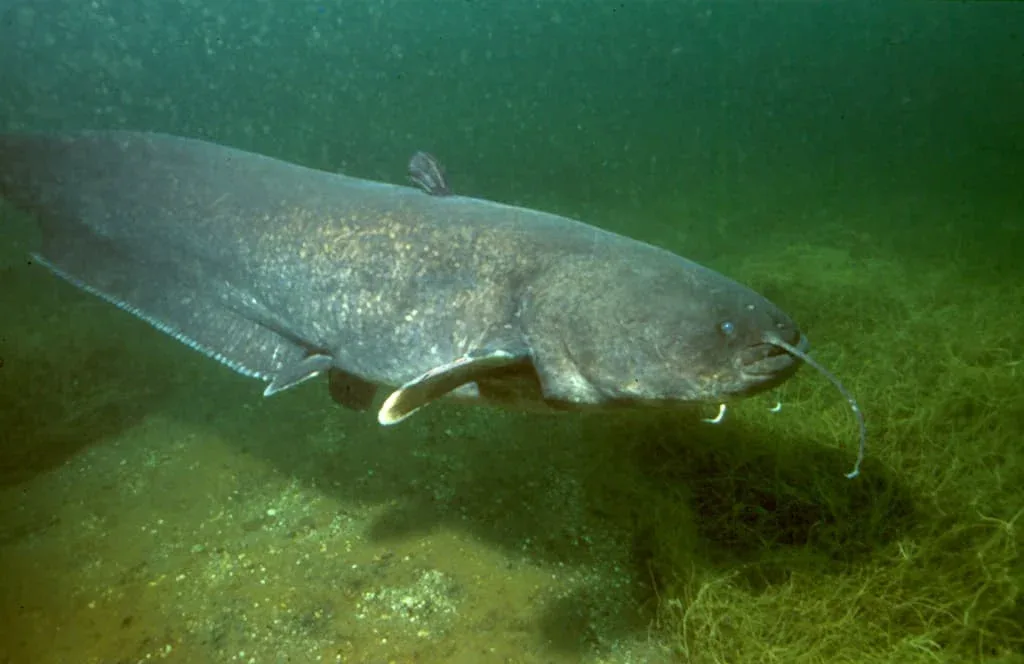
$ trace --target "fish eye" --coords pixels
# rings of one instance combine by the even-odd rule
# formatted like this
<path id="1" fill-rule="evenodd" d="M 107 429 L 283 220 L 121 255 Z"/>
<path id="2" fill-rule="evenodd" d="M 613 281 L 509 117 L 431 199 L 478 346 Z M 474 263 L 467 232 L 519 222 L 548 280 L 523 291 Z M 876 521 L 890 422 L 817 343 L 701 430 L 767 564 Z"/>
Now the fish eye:
<path id="1" fill-rule="evenodd" d="M 719 327 L 722 333 L 727 336 L 732 336 L 735 332 L 735 325 L 730 321 L 723 321 Z"/>

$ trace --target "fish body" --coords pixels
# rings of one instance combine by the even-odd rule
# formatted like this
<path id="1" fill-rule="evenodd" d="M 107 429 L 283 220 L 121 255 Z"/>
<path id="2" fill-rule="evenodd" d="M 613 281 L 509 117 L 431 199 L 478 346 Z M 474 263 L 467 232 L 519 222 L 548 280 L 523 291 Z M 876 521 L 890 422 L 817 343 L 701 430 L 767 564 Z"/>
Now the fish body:
<path id="1" fill-rule="evenodd" d="M 791 318 L 758 293 L 710 269 L 661 248 L 555 214 L 450 193 L 442 177 L 436 196 L 414 188 L 329 173 L 204 141 L 146 132 L 105 131 L 64 134 L 0 134 L 0 195 L 39 218 L 44 240 L 36 258 L 60 276 L 128 311 L 231 368 L 265 382 L 268 395 L 327 371 L 340 401 L 365 406 L 377 386 L 393 392 L 378 415 L 382 423 L 397 422 L 442 395 L 521 407 L 567 408 L 718 403 L 770 389 L 792 376 L 801 360 L 770 341 L 774 337 L 803 352 L 808 342 Z"/>

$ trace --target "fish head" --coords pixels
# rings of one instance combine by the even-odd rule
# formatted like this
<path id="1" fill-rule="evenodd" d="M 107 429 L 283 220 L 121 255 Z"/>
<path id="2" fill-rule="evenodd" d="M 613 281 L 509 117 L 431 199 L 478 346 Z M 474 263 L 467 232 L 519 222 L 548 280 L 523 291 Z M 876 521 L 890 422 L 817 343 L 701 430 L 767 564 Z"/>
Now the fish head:
<path id="1" fill-rule="evenodd" d="M 805 353 L 809 345 L 806 337 L 788 315 L 760 294 L 712 270 L 670 254 L 651 261 L 621 262 L 577 270 L 578 282 L 571 297 L 558 302 L 545 317 L 549 325 L 559 325 L 559 331 L 548 330 L 547 335 L 559 334 L 559 347 L 547 346 L 547 358 L 542 347 L 535 363 L 548 400 L 582 404 L 663 405 L 730 401 L 774 388 L 792 376 L 803 362 L 774 341 L 779 340 Z"/>

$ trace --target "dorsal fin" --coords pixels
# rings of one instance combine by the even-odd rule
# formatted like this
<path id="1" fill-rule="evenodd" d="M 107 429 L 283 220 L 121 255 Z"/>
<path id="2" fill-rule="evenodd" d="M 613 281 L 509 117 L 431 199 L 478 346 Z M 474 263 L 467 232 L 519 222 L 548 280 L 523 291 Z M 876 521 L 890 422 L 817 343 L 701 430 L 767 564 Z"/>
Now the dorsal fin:
<path id="1" fill-rule="evenodd" d="M 452 192 L 448 185 L 445 172 L 439 161 L 432 154 L 422 151 L 418 151 L 410 159 L 408 166 L 410 180 L 428 194 L 434 196 L 450 196 Z"/>

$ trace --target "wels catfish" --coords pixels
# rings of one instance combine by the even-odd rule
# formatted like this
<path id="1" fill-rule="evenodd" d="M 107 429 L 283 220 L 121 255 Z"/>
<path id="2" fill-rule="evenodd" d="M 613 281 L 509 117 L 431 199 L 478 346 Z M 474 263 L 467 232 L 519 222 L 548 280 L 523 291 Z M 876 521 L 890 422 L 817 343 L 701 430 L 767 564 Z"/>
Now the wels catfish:
<path id="1" fill-rule="evenodd" d="M 558 409 L 722 403 L 779 386 L 805 361 L 826 375 L 842 392 L 859 420 L 861 442 L 854 477 L 864 456 L 864 420 L 854 400 L 836 379 L 807 355 L 808 341 L 790 317 L 758 293 L 714 271 L 665 250 L 558 215 L 452 194 L 438 163 L 425 153 L 415 155 L 409 170 L 417 189 L 324 172 L 204 141 L 145 132 L 99 131 L 72 134 L 0 134 L 0 194 L 41 221 L 44 244 L 35 259 L 63 278 L 141 318 L 170 335 L 239 372 L 265 382 L 268 396 L 326 372 L 334 399 L 353 408 L 368 408 L 379 385 L 391 391 L 378 412 L 379 423 L 393 425 L 441 396 L 508 406 Z"/>

